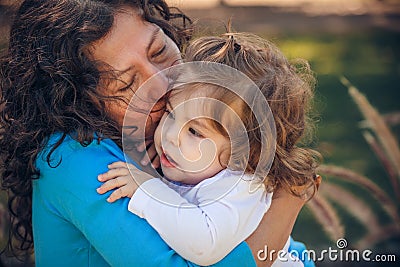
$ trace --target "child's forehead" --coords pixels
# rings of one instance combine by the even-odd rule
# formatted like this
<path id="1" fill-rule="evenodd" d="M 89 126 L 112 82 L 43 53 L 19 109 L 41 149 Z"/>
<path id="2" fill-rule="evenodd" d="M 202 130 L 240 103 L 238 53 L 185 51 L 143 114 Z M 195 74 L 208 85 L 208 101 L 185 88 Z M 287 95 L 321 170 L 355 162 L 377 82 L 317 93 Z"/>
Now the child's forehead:
<path id="1" fill-rule="evenodd" d="M 227 93 L 226 90 L 219 91 L 219 93 L 215 94 L 216 87 L 208 84 L 203 85 L 198 83 L 195 87 L 187 87 L 178 89 L 171 92 L 168 103 L 169 108 L 173 110 L 177 117 L 190 121 L 195 120 L 215 121 L 224 127 L 233 126 L 242 123 L 240 118 L 241 116 L 241 103 L 234 95 L 234 101 L 230 101 L 229 104 L 223 100 Z M 225 92 L 224 96 L 220 95 Z"/>
<path id="2" fill-rule="evenodd" d="M 193 85 L 187 84 L 189 85 L 184 85 L 172 90 L 169 96 L 169 101 L 172 105 L 176 105 L 187 102 L 191 102 L 192 103 L 205 101 L 210 98 L 211 99 L 212 90 L 210 86 L 206 84 L 197 85 Z"/>
<path id="3" fill-rule="evenodd" d="M 191 119 L 201 116 L 208 116 L 206 107 L 211 104 L 206 102 L 214 100 L 209 100 L 206 93 L 197 91 L 195 92 L 191 92 L 188 90 L 183 90 L 172 93 L 169 98 L 168 105 L 176 112 L 183 114 L 186 118 Z"/>

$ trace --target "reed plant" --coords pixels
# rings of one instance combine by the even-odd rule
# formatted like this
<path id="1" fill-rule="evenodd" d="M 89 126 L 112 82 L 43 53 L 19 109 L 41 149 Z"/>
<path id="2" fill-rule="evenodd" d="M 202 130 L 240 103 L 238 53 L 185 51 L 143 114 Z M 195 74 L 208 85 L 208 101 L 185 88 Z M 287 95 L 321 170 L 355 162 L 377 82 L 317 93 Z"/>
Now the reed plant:
<path id="1" fill-rule="evenodd" d="M 335 241 L 345 236 L 346 228 L 333 204 L 334 203 L 342 207 L 355 217 L 366 228 L 366 233 L 351 246 L 360 249 L 369 248 L 394 236 L 400 236 L 400 218 L 399 214 L 400 192 L 399 182 L 400 178 L 400 154 L 399 143 L 390 127 L 400 123 L 400 111 L 385 115 L 380 114 L 370 103 L 364 95 L 344 77 L 340 77 L 342 84 L 346 86 L 350 95 L 358 107 L 364 118 L 360 125 L 363 136 L 378 160 L 385 170 L 390 184 L 393 191 L 393 195 L 385 190 L 371 178 L 350 169 L 333 165 L 321 165 L 318 169 L 319 174 L 326 178 L 322 183 L 318 194 L 307 205 L 332 241 Z M 368 202 L 347 187 L 346 182 L 361 188 L 371 195 L 374 200 L 378 202 L 390 219 L 389 223 L 382 225 L 376 213 Z M 345 181 L 346 183 L 337 183 L 339 181 Z"/>

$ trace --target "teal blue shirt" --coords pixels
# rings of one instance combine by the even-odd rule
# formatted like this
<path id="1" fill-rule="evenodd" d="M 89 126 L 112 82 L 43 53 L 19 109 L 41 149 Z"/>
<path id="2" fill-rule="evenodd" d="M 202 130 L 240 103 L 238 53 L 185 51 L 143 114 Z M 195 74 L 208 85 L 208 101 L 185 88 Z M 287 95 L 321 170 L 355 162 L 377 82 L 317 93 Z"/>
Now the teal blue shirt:
<path id="1" fill-rule="evenodd" d="M 61 135 L 53 135 L 50 139 L 47 146 L 37 158 L 36 166 L 40 171 L 40 177 L 33 182 L 33 195 L 32 216 L 36 267 L 58 266 L 56 267 L 116 266 L 175 267 L 196 265 L 182 258 L 165 243 L 154 229 L 144 220 L 131 213 L 127 209 L 129 199 L 125 198 L 111 204 L 105 201 L 109 194 L 101 195 L 96 192 L 96 188 L 100 186 L 96 176 L 107 171 L 107 165 L 116 161 L 125 161 L 124 154 L 118 146 L 110 140 L 94 141 L 85 148 L 68 136 L 52 154 L 50 167 L 47 162 L 46 158 L 53 144 L 58 141 Z M 243 242 L 226 257 L 214 266 L 256 266 L 250 248 Z"/>

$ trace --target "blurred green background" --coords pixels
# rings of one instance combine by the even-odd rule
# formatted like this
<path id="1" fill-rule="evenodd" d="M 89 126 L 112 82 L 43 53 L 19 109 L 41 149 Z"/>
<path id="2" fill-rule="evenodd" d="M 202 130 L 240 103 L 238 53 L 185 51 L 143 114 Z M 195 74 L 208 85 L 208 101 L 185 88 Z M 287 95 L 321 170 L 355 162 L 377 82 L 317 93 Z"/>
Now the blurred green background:
<path id="1" fill-rule="evenodd" d="M 371 103 L 383 114 L 400 110 L 400 6 L 399 1 L 356 0 L 340 1 L 309 1 L 305 0 L 293 1 L 210 1 L 208 7 L 202 0 L 203 7 L 196 6 L 196 1 L 176 1 L 170 0 L 171 4 L 176 5 L 196 19 L 200 29 L 197 34 L 220 33 L 230 17 L 235 31 L 249 31 L 260 35 L 276 43 L 289 58 L 302 58 L 308 60 L 317 76 L 316 101 L 315 106 L 319 117 L 316 132 L 316 140 L 313 144 L 323 155 L 325 164 L 332 164 L 348 168 L 369 177 L 395 200 L 393 189 L 389 183 L 385 171 L 363 138 L 359 125 L 362 117 L 357 107 L 348 94 L 347 88 L 340 83 L 339 78 L 344 76 L 363 93 L 367 96 Z M 316 221 L 309 209 L 305 207 L 298 218 L 293 233 L 293 237 L 306 243 L 308 248 L 317 250 L 326 249 L 330 246 L 336 247 Z M 345 227 L 345 237 L 350 245 L 365 234 L 365 227 L 343 208 L 334 204 Z M 348 188 L 367 202 L 377 214 L 382 225 L 388 224 L 389 218 L 376 201 L 364 190 L 352 185 L 343 183 Z M 400 237 L 396 235 L 372 248 L 376 253 L 397 254 L 397 264 L 400 260 Z M 5 0 L 0 9 L 0 48 L 4 46 L 9 20 Z M 340 263 L 339 266 L 365 266 L 365 263 Z M 400 125 L 391 127 L 399 141 Z M 330 266 L 336 263 L 325 261 L 317 266 Z M 382 263 L 376 266 L 389 266 L 389 263 Z M 325 181 L 332 178 L 323 176 Z M 246 6 L 251 2 L 255 6 Z"/>
<path id="2" fill-rule="evenodd" d="M 347 88 L 340 83 L 339 79 L 342 74 L 347 78 L 362 92 L 367 96 L 371 103 L 382 113 L 387 113 L 399 110 L 400 90 L 400 66 L 399 33 L 385 30 L 371 28 L 367 31 L 342 34 L 325 34 L 293 35 L 280 38 L 279 45 L 287 54 L 308 59 L 316 73 L 318 82 L 316 90 L 317 94 L 316 108 L 319 113 L 319 122 L 317 128 L 317 149 L 324 155 L 324 163 L 346 167 L 370 178 L 386 192 L 395 199 L 394 193 L 385 172 L 363 137 L 358 123 L 363 119 L 356 105 L 349 95 Z M 310 247 L 321 248 L 327 247 L 330 243 L 306 207 L 301 214 L 295 227 L 293 235 L 306 242 Z M 338 206 L 336 206 L 346 228 L 345 231 L 348 242 L 359 239 L 365 232 L 364 226 L 356 221 L 352 216 Z M 344 185 L 351 188 L 354 194 L 361 196 L 375 209 L 383 225 L 389 219 L 382 209 L 368 193 L 359 188 L 349 185 Z M 389 250 L 391 246 L 399 248 L 399 236 L 384 244 L 380 244 L 379 250 Z M 394 134 L 399 137 L 400 127 L 393 127 Z"/>

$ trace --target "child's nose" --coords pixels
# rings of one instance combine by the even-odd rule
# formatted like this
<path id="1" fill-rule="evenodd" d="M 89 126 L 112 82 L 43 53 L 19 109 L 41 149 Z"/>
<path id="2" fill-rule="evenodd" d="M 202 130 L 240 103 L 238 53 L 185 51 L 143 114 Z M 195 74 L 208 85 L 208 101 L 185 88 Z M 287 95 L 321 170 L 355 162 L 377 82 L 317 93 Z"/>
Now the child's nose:
<path id="1" fill-rule="evenodd" d="M 179 139 L 180 127 L 179 127 L 175 124 L 174 124 L 167 127 L 166 127 L 164 135 L 165 136 L 165 140 L 170 143 L 174 145 L 175 146 L 179 147 Z"/>

